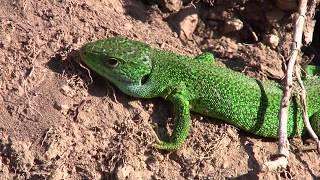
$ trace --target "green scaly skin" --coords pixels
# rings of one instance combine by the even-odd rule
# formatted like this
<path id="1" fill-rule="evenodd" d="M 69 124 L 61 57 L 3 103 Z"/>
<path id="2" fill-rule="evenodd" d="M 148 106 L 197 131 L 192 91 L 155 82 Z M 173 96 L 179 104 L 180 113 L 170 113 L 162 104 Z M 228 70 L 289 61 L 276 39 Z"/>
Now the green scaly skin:
<path id="1" fill-rule="evenodd" d="M 128 95 L 139 98 L 147 98 L 162 97 L 172 102 L 175 110 L 175 128 L 171 136 L 169 141 L 157 141 L 156 147 L 160 149 L 171 150 L 176 150 L 184 143 L 188 135 L 191 123 L 190 116 L 190 110 L 207 116 L 223 120 L 243 130 L 265 137 L 277 138 L 278 120 L 278 115 L 281 97 L 283 92 L 280 85 L 272 81 L 260 81 L 246 76 L 240 73 L 215 64 L 213 55 L 209 53 L 202 54 L 194 58 L 180 55 L 167 51 L 151 48 L 148 44 L 119 37 L 115 37 L 90 43 L 83 46 L 80 51 L 82 62 L 86 64 L 89 68 L 113 83 L 123 92 Z M 316 76 L 305 78 L 304 82 L 307 90 L 308 112 L 310 117 L 318 117 L 317 112 L 320 112 L 320 79 Z M 290 137 L 304 132 L 304 127 L 297 98 L 293 98 L 289 111 L 288 127 L 287 132 Z M 318 136 L 320 133 L 320 121 L 316 118 L 312 118 L 311 123 Z"/>

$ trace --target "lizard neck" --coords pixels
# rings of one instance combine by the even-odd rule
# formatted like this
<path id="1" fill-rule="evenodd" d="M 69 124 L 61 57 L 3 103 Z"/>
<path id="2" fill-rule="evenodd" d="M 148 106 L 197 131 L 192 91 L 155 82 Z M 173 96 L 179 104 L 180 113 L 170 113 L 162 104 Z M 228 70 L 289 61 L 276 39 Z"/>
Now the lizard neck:
<path id="1" fill-rule="evenodd" d="M 127 84 L 119 85 L 119 88 L 126 94 L 130 96 L 136 97 L 139 98 L 153 98 L 158 96 L 157 94 L 152 92 L 152 84 L 148 82 L 147 83 L 142 85 L 140 84 Z"/>

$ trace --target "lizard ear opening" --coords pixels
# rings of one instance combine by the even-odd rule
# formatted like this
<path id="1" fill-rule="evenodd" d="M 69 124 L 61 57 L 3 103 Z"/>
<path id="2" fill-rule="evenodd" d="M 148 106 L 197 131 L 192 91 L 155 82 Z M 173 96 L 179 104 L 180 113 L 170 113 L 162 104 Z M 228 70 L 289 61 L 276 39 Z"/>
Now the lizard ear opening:
<path id="1" fill-rule="evenodd" d="M 141 85 L 145 84 L 149 79 L 150 75 L 151 74 L 148 74 L 144 75 L 141 79 Z"/>

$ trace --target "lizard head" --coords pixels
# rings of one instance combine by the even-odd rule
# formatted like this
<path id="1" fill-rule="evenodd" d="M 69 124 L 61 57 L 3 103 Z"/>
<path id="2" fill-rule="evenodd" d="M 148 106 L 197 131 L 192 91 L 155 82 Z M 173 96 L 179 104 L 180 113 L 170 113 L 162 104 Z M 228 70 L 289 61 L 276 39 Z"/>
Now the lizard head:
<path id="1" fill-rule="evenodd" d="M 80 50 L 81 61 L 88 66 L 88 67 L 114 84 L 121 90 L 128 93 L 130 95 L 129 89 L 127 88 L 133 87 L 137 88 L 145 83 L 148 79 L 152 69 L 152 63 L 149 57 L 149 55 L 151 48 L 150 46 L 144 43 L 127 39 L 120 37 L 114 37 L 108 39 L 100 40 L 93 42 L 85 44 Z"/>

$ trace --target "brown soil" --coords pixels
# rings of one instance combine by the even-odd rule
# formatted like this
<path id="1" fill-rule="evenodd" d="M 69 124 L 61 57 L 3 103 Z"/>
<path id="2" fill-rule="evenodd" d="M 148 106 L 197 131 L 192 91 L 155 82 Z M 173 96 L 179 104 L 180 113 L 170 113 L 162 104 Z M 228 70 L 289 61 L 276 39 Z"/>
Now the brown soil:
<path id="1" fill-rule="evenodd" d="M 126 96 L 109 83 L 94 75 L 92 84 L 87 72 L 78 65 L 78 49 L 88 41 L 119 35 L 147 42 L 153 46 L 183 54 L 196 55 L 203 51 L 211 51 L 216 55 L 218 62 L 253 77 L 279 79 L 283 77 L 281 53 L 286 55 L 292 32 L 292 13 L 281 10 L 269 1 L 207 1 L 190 4 L 187 0 L 173 7 L 166 6 L 167 1 L 161 1 L 159 5 L 133 0 L 82 1 L 78 0 L 41 1 L 25 0 L 18 1 L 0 0 L 0 122 L 0 179 L 185 179 L 223 179 L 227 178 L 260 179 L 280 178 L 287 179 L 315 179 L 320 177 L 320 163 L 318 154 L 313 150 L 303 151 L 301 146 L 306 146 L 306 142 L 296 142 L 291 140 L 291 151 L 288 169 L 277 172 L 259 172 L 260 165 L 271 158 L 277 149 L 276 140 L 257 137 L 243 132 L 222 122 L 197 115 L 192 116 L 192 129 L 185 145 L 178 151 L 169 153 L 158 151 L 152 147 L 154 140 L 149 125 L 159 124 L 160 135 L 171 130 L 172 120 L 170 104 L 161 99 L 141 100 Z M 271 40 L 270 36 L 282 39 L 278 45 Z"/>

